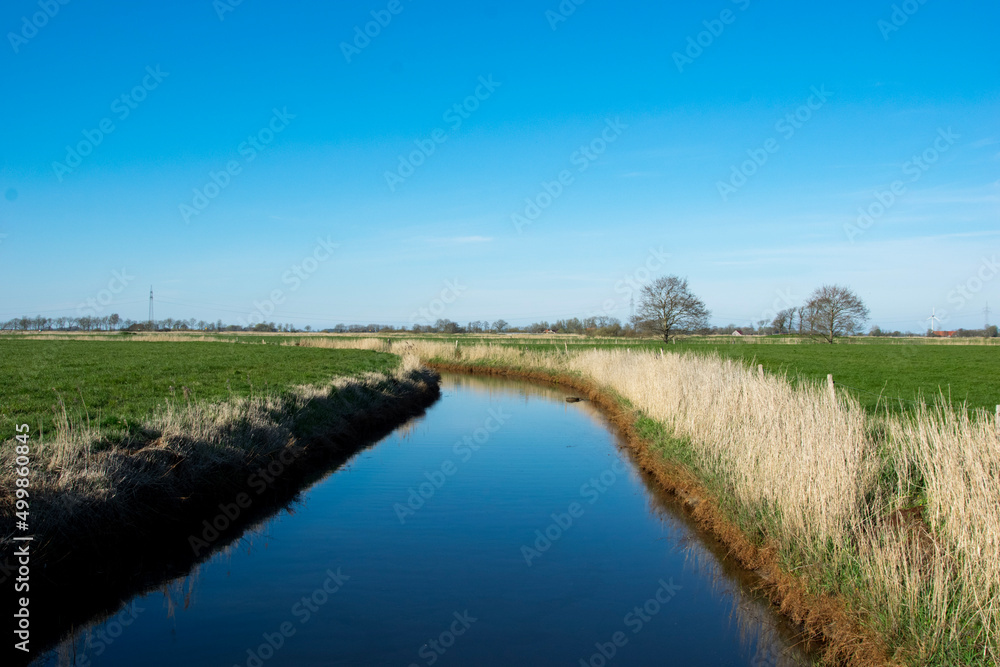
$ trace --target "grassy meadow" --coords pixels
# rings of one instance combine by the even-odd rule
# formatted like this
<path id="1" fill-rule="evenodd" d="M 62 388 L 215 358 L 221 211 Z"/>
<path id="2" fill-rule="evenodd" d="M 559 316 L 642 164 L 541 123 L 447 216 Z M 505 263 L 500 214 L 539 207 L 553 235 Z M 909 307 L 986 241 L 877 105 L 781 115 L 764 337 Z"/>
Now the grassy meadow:
<path id="1" fill-rule="evenodd" d="M 920 396 L 933 401 L 941 392 L 955 405 L 992 410 L 1000 403 L 1000 346 L 991 339 L 923 339 L 860 338 L 842 339 L 833 345 L 797 337 L 681 338 L 669 346 L 656 339 L 588 338 L 572 335 L 392 335 L 379 338 L 467 346 L 487 344 L 522 348 L 540 352 L 595 349 L 623 349 L 682 352 L 736 359 L 749 366 L 763 365 L 766 372 L 787 377 L 794 384 L 800 381 L 825 381 L 828 373 L 867 410 L 913 411 Z M 143 395 L 156 402 L 185 386 L 200 398 L 213 400 L 266 383 L 276 387 L 288 382 L 308 383 L 327 375 L 388 368 L 363 364 L 352 369 L 353 359 L 337 360 L 306 350 L 318 340 L 345 341 L 369 341 L 371 336 L 315 334 L 207 334 L 183 333 L 132 336 L 134 341 L 166 340 L 172 342 L 232 342 L 227 351 L 186 351 L 170 359 L 172 347 L 164 347 L 162 354 L 140 353 L 163 372 L 155 376 L 130 366 L 132 355 L 117 362 L 106 357 L 112 348 L 93 348 L 97 366 L 72 354 L 66 360 L 57 346 L 32 347 L 27 339 L 0 338 L 0 394 L 3 405 L 31 405 L 33 413 L 45 412 L 51 425 L 51 406 L 56 403 L 53 387 L 69 402 L 80 402 L 77 377 L 88 377 L 98 395 L 103 392 L 106 403 L 92 405 L 84 390 L 89 409 L 103 408 L 104 414 L 134 417 L 135 413 L 122 414 L 125 403 L 150 407 Z M 125 392 L 141 387 L 121 403 L 98 387 L 116 381 L 108 373 L 129 378 L 119 383 Z M 291 358 L 279 368 L 270 362 L 283 354 L 275 348 L 301 345 L 303 354 Z M 123 339 L 115 334 L 84 334 L 89 342 L 120 343 Z M 66 344 L 79 336 L 55 334 L 48 337 Z M 60 384 L 46 384 L 45 377 L 54 372 Z M 51 362 L 67 364 L 64 372 L 51 369 Z M 105 373 L 100 363 L 122 364 Z M 9 395 L 11 381 L 22 395 Z M 4 425 L 0 438 L 10 437 Z"/>
<path id="2" fill-rule="evenodd" d="M 118 340 L 73 340 L 54 337 L 44 340 L 0 336 L 0 443 L 14 437 L 14 424 L 29 423 L 34 438 L 52 436 L 63 405 L 70 420 L 88 420 L 100 430 L 129 432 L 166 400 L 213 403 L 273 391 L 279 392 L 294 385 L 324 384 L 334 377 L 354 376 L 367 372 L 387 372 L 397 367 L 399 359 L 389 354 L 359 350 L 343 350 L 333 355 L 324 350 L 294 346 L 227 344 L 208 342 L 139 342 L 125 337 Z"/>
<path id="3" fill-rule="evenodd" d="M 737 359 L 749 364 L 761 364 L 767 372 L 786 375 L 791 379 L 824 380 L 832 372 L 836 383 L 851 392 L 863 407 L 872 410 L 880 404 L 895 408 L 900 400 L 910 403 L 921 395 L 931 400 L 941 391 L 955 404 L 965 402 L 971 408 L 991 408 L 1000 403 L 1000 347 L 963 345 L 875 344 L 860 345 L 838 344 L 761 345 L 745 344 L 718 345 L 693 343 L 674 345 L 670 347 L 700 353 L 716 353 L 723 357 Z"/>

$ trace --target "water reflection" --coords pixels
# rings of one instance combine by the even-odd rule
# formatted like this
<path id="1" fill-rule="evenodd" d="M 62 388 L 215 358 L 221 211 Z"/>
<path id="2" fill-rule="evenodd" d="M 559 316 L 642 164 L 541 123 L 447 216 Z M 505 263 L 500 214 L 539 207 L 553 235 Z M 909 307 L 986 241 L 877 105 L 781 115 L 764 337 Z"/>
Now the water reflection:
<path id="1" fill-rule="evenodd" d="M 443 399 L 422 417 L 412 421 L 335 472 L 319 478 L 294 504 L 252 529 L 190 573 L 133 600 L 37 661 L 45 665 L 257 665 L 402 665 L 625 664 L 798 665 L 807 662 L 797 645 L 796 632 L 752 591 L 753 581 L 726 559 L 723 547 L 704 535 L 648 477 L 632 466 L 610 477 L 618 458 L 628 461 L 606 419 L 588 402 L 566 404 L 566 393 L 555 388 L 490 378 L 445 376 Z M 432 487 L 418 510 L 401 518 L 398 510 L 423 483 Z M 475 439 L 492 415 L 498 425 L 480 444 Z M 522 549 L 543 546 L 549 544 L 527 563 Z M 330 578 L 339 574 L 347 582 L 331 593 Z M 468 439 L 479 447 L 466 451 L 459 446 Z"/>

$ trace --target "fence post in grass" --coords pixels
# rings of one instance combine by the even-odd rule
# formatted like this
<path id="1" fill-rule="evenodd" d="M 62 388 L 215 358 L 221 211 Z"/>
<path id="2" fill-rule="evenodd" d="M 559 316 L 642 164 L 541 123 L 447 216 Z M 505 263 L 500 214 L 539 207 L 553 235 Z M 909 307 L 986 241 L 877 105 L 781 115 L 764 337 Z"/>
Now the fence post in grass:
<path id="1" fill-rule="evenodd" d="M 827 374 L 827 380 L 828 388 L 830 393 L 831 399 L 836 400 L 836 396 L 834 379 L 832 374 Z"/>

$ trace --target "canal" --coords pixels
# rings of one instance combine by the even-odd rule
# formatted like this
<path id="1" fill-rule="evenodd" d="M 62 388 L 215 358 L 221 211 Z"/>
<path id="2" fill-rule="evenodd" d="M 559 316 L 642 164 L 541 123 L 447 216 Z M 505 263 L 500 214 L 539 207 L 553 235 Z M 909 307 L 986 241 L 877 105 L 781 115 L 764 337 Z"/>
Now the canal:
<path id="1" fill-rule="evenodd" d="M 561 389 L 497 379 L 444 375 L 441 400 L 420 416 L 303 491 L 295 502 L 183 577 L 133 600 L 35 661 L 35 665 L 243 666 L 414 665 L 743 665 L 766 666 L 809 664 L 795 633 L 753 590 L 753 582 L 724 558 L 724 550 L 702 532 L 632 464 L 613 428 L 588 401 L 569 403 Z"/>

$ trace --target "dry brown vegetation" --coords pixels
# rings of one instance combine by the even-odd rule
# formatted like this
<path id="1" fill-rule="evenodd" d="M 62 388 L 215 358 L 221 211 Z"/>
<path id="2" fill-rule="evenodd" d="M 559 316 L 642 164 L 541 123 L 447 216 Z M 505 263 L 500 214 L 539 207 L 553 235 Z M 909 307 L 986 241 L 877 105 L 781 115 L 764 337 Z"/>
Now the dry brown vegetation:
<path id="1" fill-rule="evenodd" d="M 665 457 L 685 465 L 714 497 L 724 514 L 761 548 L 775 550 L 785 573 L 794 572 L 806 590 L 817 595 L 834 594 L 855 621 L 881 639 L 888 659 L 913 664 L 994 664 L 1000 661 L 1000 436 L 995 418 L 983 411 L 966 412 L 940 399 L 910 415 L 868 414 L 847 393 L 830 394 L 826 387 L 799 382 L 794 387 L 782 377 L 763 375 L 735 361 L 713 357 L 616 350 L 552 353 L 489 345 L 462 347 L 440 343 L 372 338 L 358 341 L 318 339 L 300 344 L 405 351 L 432 362 L 574 375 L 611 392 L 642 415 L 658 422 L 669 437 L 653 444 Z"/>

